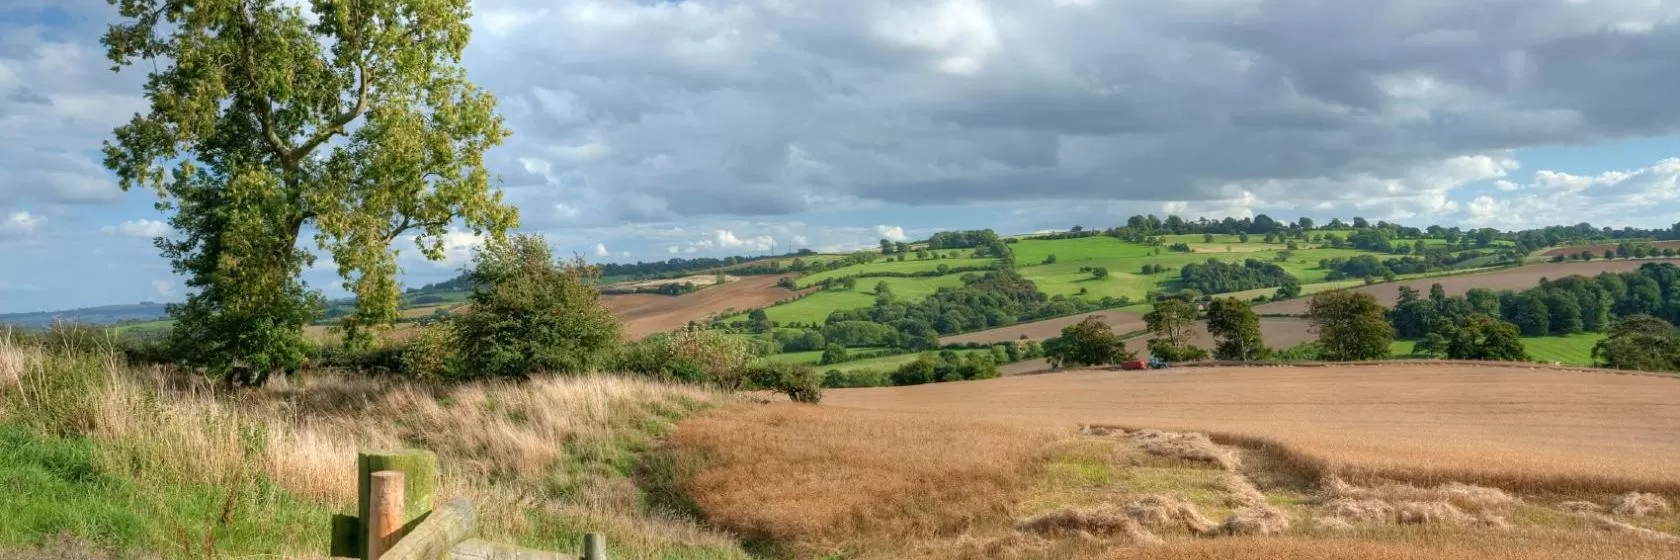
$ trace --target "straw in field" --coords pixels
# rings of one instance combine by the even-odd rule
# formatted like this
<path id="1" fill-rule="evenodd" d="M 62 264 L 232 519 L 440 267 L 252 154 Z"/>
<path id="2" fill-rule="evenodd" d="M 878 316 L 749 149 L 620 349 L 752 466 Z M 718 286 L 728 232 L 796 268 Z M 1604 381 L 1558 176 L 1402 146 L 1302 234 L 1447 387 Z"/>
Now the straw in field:
<path id="1" fill-rule="evenodd" d="M 1660 496 L 1651 493 L 1631 492 L 1617 498 L 1611 508 L 1611 513 L 1618 516 L 1633 517 L 1642 517 L 1654 514 L 1665 514 L 1671 511 L 1671 506 L 1668 501 Z"/>

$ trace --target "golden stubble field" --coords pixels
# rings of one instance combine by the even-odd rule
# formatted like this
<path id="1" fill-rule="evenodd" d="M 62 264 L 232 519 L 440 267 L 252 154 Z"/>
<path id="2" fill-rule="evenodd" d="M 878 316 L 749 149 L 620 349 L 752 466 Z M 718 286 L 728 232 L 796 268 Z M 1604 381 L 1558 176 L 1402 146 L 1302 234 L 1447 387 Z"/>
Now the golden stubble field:
<path id="1" fill-rule="evenodd" d="M 1189 368 L 1139 372 L 1093 370 L 908 387 L 834 390 L 825 397 L 825 405 L 860 410 L 918 413 L 943 418 L 1042 426 L 1070 426 L 1091 423 L 1236 435 L 1278 443 L 1341 472 L 1379 474 L 1419 483 L 1448 481 L 1481 482 L 1516 489 L 1607 491 L 1641 490 L 1680 493 L 1680 379 L 1512 366 L 1431 364 L 1318 367 L 1253 367 Z"/>

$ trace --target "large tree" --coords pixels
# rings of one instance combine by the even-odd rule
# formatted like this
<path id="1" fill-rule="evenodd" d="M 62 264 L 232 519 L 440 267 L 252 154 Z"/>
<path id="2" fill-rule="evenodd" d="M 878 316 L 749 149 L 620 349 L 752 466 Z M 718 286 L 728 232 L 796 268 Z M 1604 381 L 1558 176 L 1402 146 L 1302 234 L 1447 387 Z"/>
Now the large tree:
<path id="1" fill-rule="evenodd" d="M 1649 371 L 1680 371 L 1680 331 L 1676 331 L 1673 325 L 1659 318 L 1647 315 L 1630 315 L 1616 322 L 1609 331 L 1607 337 L 1596 344 L 1592 352 L 1595 359 L 1600 365 L 1613 368 Z"/>
<path id="2" fill-rule="evenodd" d="M 1179 298 L 1163 298 L 1155 302 L 1153 310 L 1145 315 L 1146 327 L 1153 336 L 1148 342 L 1148 348 L 1151 355 L 1170 361 L 1192 361 L 1207 358 L 1207 351 L 1190 345 L 1198 316 L 1198 310 L 1194 304 Z"/>
<path id="3" fill-rule="evenodd" d="M 1394 338 L 1394 329 L 1386 319 L 1386 310 L 1369 294 L 1344 290 L 1317 294 L 1310 299 L 1308 318 L 1314 330 L 1319 334 L 1320 358 L 1330 361 L 1367 360 L 1389 356 L 1389 346 Z"/>
<path id="4" fill-rule="evenodd" d="M 104 148 L 105 164 L 116 173 L 123 189 L 153 188 L 178 235 L 156 242 L 194 291 L 184 304 L 171 308 L 184 360 L 222 372 L 239 363 L 262 370 L 294 365 L 301 359 L 302 327 L 320 314 L 320 299 L 299 277 L 315 257 L 299 243 L 304 232 L 312 232 L 316 247 L 332 257 L 347 290 L 356 295 L 357 309 L 343 318 L 348 341 L 367 341 L 369 328 L 394 322 L 399 295 L 396 239 L 411 235 L 426 258 L 442 259 L 444 234 L 458 218 L 470 231 L 498 236 L 517 221 L 517 212 L 492 190 L 482 154 L 506 138 L 493 96 L 469 82 L 460 62 L 469 34 L 469 0 L 312 0 L 306 9 L 278 0 L 115 0 L 122 18 L 102 38 L 115 69 L 131 65 L 149 69 L 144 90 L 151 107 L 117 129 Z"/>
<path id="5" fill-rule="evenodd" d="M 1054 338 L 1046 342 L 1046 352 L 1051 361 L 1059 365 L 1084 366 L 1118 364 L 1135 358 L 1135 354 L 1127 350 L 1123 340 L 1106 323 L 1093 316 L 1084 319 L 1079 323 L 1064 328 L 1060 337 Z"/>
<path id="6" fill-rule="evenodd" d="M 1259 319 L 1248 302 L 1235 298 L 1215 298 L 1210 304 L 1208 310 L 1208 330 L 1216 342 L 1214 357 L 1220 360 L 1251 361 L 1264 359 L 1269 352 L 1263 344 Z"/>
<path id="7" fill-rule="evenodd" d="M 1474 314 L 1455 324 L 1442 324 L 1437 332 L 1446 340 L 1444 354 L 1448 359 L 1511 361 L 1529 361 L 1529 357 L 1521 343 L 1519 330 L 1516 325 L 1486 315 Z"/>

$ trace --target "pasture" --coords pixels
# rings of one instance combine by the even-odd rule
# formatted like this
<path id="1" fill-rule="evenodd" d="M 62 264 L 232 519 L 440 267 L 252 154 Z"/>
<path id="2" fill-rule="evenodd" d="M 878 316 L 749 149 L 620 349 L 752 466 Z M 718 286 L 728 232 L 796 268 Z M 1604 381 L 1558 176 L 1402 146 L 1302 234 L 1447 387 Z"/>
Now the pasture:
<path id="1" fill-rule="evenodd" d="M 1564 336 L 1524 337 L 1520 339 L 1525 350 L 1534 361 L 1541 363 L 1558 363 L 1563 365 L 1590 366 L 1594 363 L 1592 352 L 1593 346 L 1606 337 L 1601 333 L 1579 333 Z M 1406 357 L 1414 354 L 1415 341 L 1399 340 L 1391 344 L 1390 349 L 1391 354 L 1397 357 Z"/>
<path id="2" fill-rule="evenodd" d="M 854 277 L 872 273 L 913 273 L 935 271 L 941 264 L 950 268 L 969 267 L 986 267 L 996 263 L 996 259 L 967 257 L 963 258 L 915 259 L 912 254 L 903 261 L 891 260 L 883 260 L 871 263 L 845 267 L 804 276 L 798 279 L 798 287 L 807 288 L 830 278 Z M 859 278 L 858 283 L 872 285 L 873 278 Z"/>
<path id="3" fill-rule="evenodd" d="M 1106 310 L 1019 324 L 941 338 L 943 343 L 1000 342 L 1007 342 L 1024 339 L 1033 340 L 1041 340 L 1060 335 L 1063 328 L 1079 323 L 1087 317 L 1094 316 L 1108 325 L 1118 334 L 1142 330 L 1145 326 L 1141 313 L 1119 310 Z"/>
<path id="4" fill-rule="evenodd" d="M 895 298 L 911 301 L 917 301 L 935 293 L 941 287 L 961 287 L 962 283 L 960 273 L 934 277 L 909 277 L 861 278 L 852 290 L 823 290 L 798 300 L 766 308 L 765 311 L 770 320 L 782 323 L 796 322 L 803 324 L 824 322 L 834 310 L 867 308 L 875 305 L 876 295 L 872 292 L 877 284 L 885 282 Z M 771 287 L 784 293 L 788 291 Z"/>
<path id="5" fill-rule="evenodd" d="M 1023 240 L 1013 245 L 1018 269 L 1022 276 L 1034 282 L 1047 295 L 1077 295 L 1084 288 L 1086 298 L 1117 297 L 1141 299 L 1153 290 L 1173 288 L 1180 278 L 1179 270 L 1186 265 L 1214 259 L 1225 262 L 1241 262 L 1249 258 L 1277 264 L 1303 284 L 1322 283 L 1330 271 L 1319 267 L 1320 259 L 1347 258 L 1373 253 L 1352 249 L 1306 248 L 1290 251 L 1287 260 L 1277 260 L 1278 254 L 1287 250 L 1284 244 L 1266 244 L 1253 237 L 1248 244 L 1232 243 L 1232 250 L 1204 251 L 1189 253 L 1168 251 L 1165 247 L 1150 247 L 1104 236 L 1051 240 Z M 1081 268 L 1102 267 L 1109 271 L 1108 278 L 1098 279 Z M 1162 273 L 1142 274 L 1143 265 L 1160 265 L 1170 269 Z M 1056 257 L 1054 263 L 1044 263 L 1052 254 Z"/>

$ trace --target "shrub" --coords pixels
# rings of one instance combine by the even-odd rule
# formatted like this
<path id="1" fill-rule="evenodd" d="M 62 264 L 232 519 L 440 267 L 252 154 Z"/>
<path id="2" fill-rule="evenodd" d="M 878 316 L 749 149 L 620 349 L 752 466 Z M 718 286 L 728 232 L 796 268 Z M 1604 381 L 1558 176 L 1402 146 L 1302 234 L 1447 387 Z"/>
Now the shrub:
<path id="1" fill-rule="evenodd" d="M 814 367 L 805 364 L 778 362 L 772 362 L 753 366 L 746 371 L 746 378 L 751 384 L 761 389 L 777 391 L 787 395 L 792 401 L 804 403 L 820 403 L 824 376 L 818 373 Z"/>
<path id="2" fill-rule="evenodd" d="M 475 267 L 470 274 L 476 286 L 470 298 L 472 309 L 454 319 L 460 341 L 463 370 L 461 377 L 525 377 L 537 371 L 576 372 L 591 370 L 605 364 L 619 337 L 618 324 L 599 299 L 600 295 L 593 285 L 599 271 L 579 260 L 568 264 L 556 261 L 542 237 L 521 234 L 504 240 L 491 240 L 475 257 Z"/>
<path id="3" fill-rule="evenodd" d="M 409 376 L 423 379 L 452 377 L 460 373 L 458 365 L 457 344 L 452 325 L 447 322 L 438 322 L 420 328 L 417 334 L 406 342 L 400 356 L 403 373 Z"/>
<path id="4" fill-rule="evenodd" d="M 893 385 L 889 372 L 882 370 L 863 370 L 843 371 L 836 369 L 830 369 L 824 374 L 822 386 L 826 388 L 844 388 L 881 387 Z"/>

